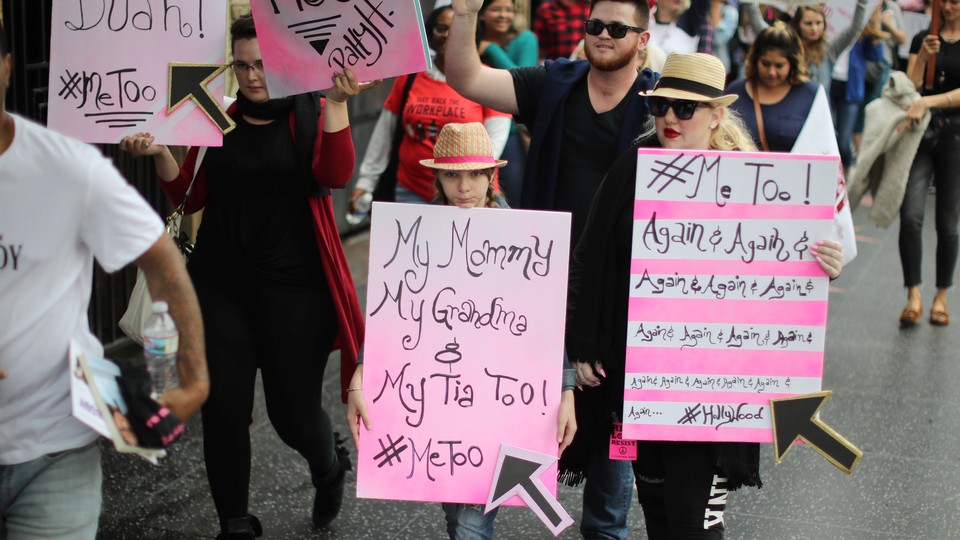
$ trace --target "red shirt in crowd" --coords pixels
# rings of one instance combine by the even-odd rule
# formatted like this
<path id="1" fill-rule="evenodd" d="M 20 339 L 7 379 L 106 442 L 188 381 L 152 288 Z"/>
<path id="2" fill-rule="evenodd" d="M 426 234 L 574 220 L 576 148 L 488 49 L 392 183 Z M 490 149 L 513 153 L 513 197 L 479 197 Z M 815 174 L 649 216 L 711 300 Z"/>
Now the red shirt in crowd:
<path id="1" fill-rule="evenodd" d="M 590 2 L 586 0 L 548 0 L 538 6 L 532 27 L 533 32 L 537 35 L 540 47 L 540 56 L 545 59 L 567 58 L 573 52 L 584 35 L 584 21 L 588 19 L 590 10 Z"/>

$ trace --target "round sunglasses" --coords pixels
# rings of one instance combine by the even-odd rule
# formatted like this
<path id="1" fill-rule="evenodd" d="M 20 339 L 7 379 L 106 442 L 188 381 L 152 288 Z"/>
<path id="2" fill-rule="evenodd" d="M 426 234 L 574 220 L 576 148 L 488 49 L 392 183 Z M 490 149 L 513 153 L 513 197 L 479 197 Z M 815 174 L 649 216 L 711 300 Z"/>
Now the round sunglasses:
<path id="1" fill-rule="evenodd" d="M 639 33 L 646 31 L 643 28 L 615 23 L 606 24 L 600 20 L 594 19 L 584 21 L 586 33 L 593 36 L 598 36 L 606 29 L 610 37 L 616 39 L 620 39 L 625 37 L 628 31 L 633 31 Z"/>
<path id="2" fill-rule="evenodd" d="M 647 98 L 647 102 L 648 108 L 651 114 L 656 117 L 661 117 L 665 116 L 671 107 L 679 120 L 688 120 L 692 118 L 698 108 L 702 106 L 709 107 L 712 105 L 696 101 L 678 99 L 674 100 L 669 100 L 662 97 L 652 96 Z"/>

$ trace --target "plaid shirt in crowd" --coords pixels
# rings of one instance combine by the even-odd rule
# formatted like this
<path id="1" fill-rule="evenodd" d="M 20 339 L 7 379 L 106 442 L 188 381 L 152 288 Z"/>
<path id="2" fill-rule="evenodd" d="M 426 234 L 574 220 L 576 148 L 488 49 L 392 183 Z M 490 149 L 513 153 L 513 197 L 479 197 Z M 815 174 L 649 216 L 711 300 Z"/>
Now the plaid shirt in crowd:
<path id="1" fill-rule="evenodd" d="M 589 17 L 590 5 L 589 0 L 575 0 L 570 6 L 561 0 L 548 0 L 538 6 L 532 29 L 539 39 L 540 56 L 545 59 L 566 58 L 573 52 L 580 40 L 584 38 L 584 21 Z"/>

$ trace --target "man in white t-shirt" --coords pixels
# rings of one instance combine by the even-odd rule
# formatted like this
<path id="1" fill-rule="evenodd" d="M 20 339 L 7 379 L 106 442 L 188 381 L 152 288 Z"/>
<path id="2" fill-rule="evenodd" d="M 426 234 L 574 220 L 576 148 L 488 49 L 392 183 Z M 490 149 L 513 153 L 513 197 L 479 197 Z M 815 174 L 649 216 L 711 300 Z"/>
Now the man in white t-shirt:
<path id="1" fill-rule="evenodd" d="M 5 111 L 4 101 L 12 70 L 12 55 L 0 23 L 0 538 L 95 539 L 101 503 L 101 470 L 97 434 L 71 416 L 67 352 L 72 339 L 90 356 L 102 356 L 102 346 L 90 331 L 87 317 L 94 258 L 109 272 L 134 262 L 144 271 L 152 298 L 168 301 L 171 314 L 181 332 L 178 365 L 181 387 L 164 394 L 159 400 L 185 421 L 197 411 L 209 391 L 200 311 L 193 288 L 177 250 L 154 211 L 95 148 L 56 133 Z"/>

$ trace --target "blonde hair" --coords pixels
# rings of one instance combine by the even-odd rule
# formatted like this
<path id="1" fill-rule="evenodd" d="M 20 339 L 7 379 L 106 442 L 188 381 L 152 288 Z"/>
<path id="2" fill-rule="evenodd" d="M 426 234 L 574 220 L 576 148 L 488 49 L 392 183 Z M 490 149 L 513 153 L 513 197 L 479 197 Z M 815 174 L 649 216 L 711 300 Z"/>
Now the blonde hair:
<path id="1" fill-rule="evenodd" d="M 748 133 L 743 123 L 737 114 L 728 107 L 723 106 L 724 111 L 718 123 L 716 128 L 712 130 L 708 143 L 710 149 L 728 151 L 756 151 L 757 148 L 752 138 Z"/>
<path id="2" fill-rule="evenodd" d="M 780 21 L 775 21 L 774 24 L 763 30 L 756 38 L 750 48 L 747 56 L 744 74 L 747 81 L 752 82 L 758 81 L 757 66 L 760 56 L 772 50 L 780 51 L 787 59 L 790 65 L 790 72 L 788 76 L 788 81 L 791 86 L 801 84 L 808 80 L 806 62 L 804 58 L 804 50 L 802 42 L 797 33 Z"/>
<path id="3" fill-rule="evenodd" d="M 496 200 L 498 192 L 494 187 L 498 169 L 495 167 L 484 169 L 481 171 L 487 176 L 489 180 L 484 202 L 483 207 L 490 208 L 500 208 Z M 440 177 L 441 169 L 434 169 L 435 173 L 435 196 L 431 204 L 449 205 L 450 203 L 443 189 Z"/>

